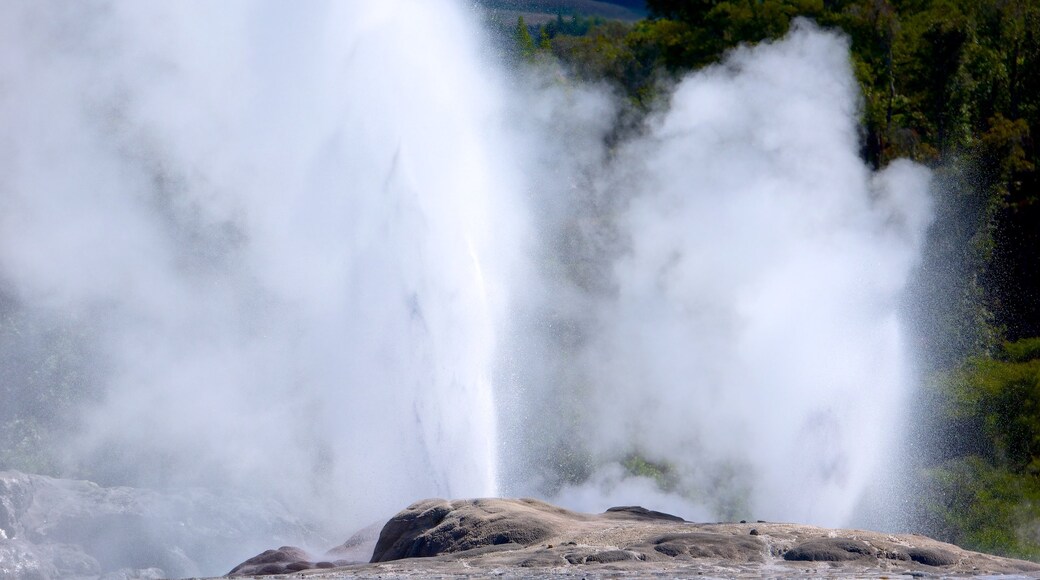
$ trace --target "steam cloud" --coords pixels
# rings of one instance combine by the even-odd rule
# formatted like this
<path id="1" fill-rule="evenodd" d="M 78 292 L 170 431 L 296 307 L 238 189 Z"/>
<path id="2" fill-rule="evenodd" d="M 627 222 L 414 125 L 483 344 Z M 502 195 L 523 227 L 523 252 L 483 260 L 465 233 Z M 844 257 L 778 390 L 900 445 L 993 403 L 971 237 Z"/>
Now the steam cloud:
<path id="1" fill-rule="evenodd" d="M 608 92 L 535 75 L 512 85 L 491 61 L 472 17 L 448 0 L 178 3 L 10 1 L 0 22 L 0 288 L 6 306 L 43 326 L 57 319 L 74 325 L 90 358 L 81 371 L 101 396 L 82 410 L 82 427 L 68 444 L 67 465 L 108 481 L 147 485 L 212 485 L 275 496 L 314 518 L 346 529 L 367 524 L 421 497 L 535 493 L 584 509 L 658 501 L 690 518 L 742 514 L 826 524 L 845 523 L 885 461 L 897 412 L 910 390 L 911 367 L 902 337 L 899 302 L 931 218 L 928 171 L 905 162 L 873 175 L 856 156 L 858 99 L 845 39 L 802 22 L 783 41 L 734 52 L 723 64 L 689 76 L 643 130 L 606 147 L 616 103 Z M 650 481 L 631 466 L 640 460 L 656 467 L 660 481 Z"/>
<path id="2" fill-rule="evenodd" d="M 883 479 L 897 448 L 897 434 L 914 373 L 902 338 L 901 297 L 932 219 L 928 170 L 900 161 L 873 176 L 857 155 L 858 89 L 849 64 L 847 40 L 800 20 L 783 41 L 733 52 L 725 63 L 691 75 L 676 87 L 668 109 L 651 118 L 644 134 L 624 142 L 616 151 L 576 161 L 575 172 L 587 181 L 571 190 L 549 191 L 546 197 L 571 199 L 547 240 L 546 255 L 558 257 L 534 306 L 550 321 L 536 361 L 524 360 L 528 390 L 516 407 L 539 409 L 509 429 L 518 441 L 536 441 L 518 473 L 566 504 L 590 510 L 645 501 L 664 489 L 672 494 L 658 500 L 691 517 L 735 519 L 751 517 L 848 525 L 869 486 Z M 573 97 L 574 113 L 602 108 L 595 97 Z M 594 151 L 604 135 L 593 135 L 590 144 L 567 144 L 567 150 Z"/>

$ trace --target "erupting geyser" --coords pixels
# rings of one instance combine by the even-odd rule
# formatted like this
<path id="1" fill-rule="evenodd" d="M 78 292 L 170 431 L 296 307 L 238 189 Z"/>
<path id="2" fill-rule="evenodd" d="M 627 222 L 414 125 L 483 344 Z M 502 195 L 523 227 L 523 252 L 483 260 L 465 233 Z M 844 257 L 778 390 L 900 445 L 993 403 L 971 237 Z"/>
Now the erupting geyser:
<path id="1" fill-rule="evenodd" d="M 315 508 L 313 512 L 367 522 L 427 495 L 472 496 L 496 494 L 495 417 L 491 380 L 495 341 L 508 296 L 507 279 L 522 227 L 506 144 L 495 130 L 502 118 L 496 82 L 478 55 L 478 31 L 451 2 L 412 1 L 279 3 L 40 2 L 33 0 L 6 6 L 0 99 L 4 136 L 0 230 L 0 276 L 21 309 L 90 329 L 85 339 L 96 344 L 100 401 L 83 408 L 83 434 L 72 442 L 68 461 L 107 481 L 158 485 L 197 484 L 233 485 Z"/>
<path id="2" fill-rule="evenodd" d="M 902 336 L 901 299 L 931 217 L 927 170 L 904 162 L 873 175 L 857 157 L 858 99 L 845 39 L 802 22 L 782 41 L 736 52 L 722 65 L 692 75 L 676 87 L 669 106 L 607 150 L 613 103 L 605 92 L 535 76 L 510 85 L 489 56 L 474 16 L 450 0 L 139 2 L 15 0 L 0 19 L 0 306 L 32 324 L 69 327 L 79 346 L 78 384 L 91 391 L 63 458 L 77 473 L 109 482 L 142 485 L 205 485 L 276 497 L 316 521 L 349 530 L 427 496 L 541 495 L 581 510 L 635 502 L 697 518 L 749 516 L 824 524 L 847 524 L 866 488 L 886 470 L 897 414 L 909 391 L 912 370 Z M 57 353 L 5 354 L 4 365 L 28 365 Z"/>

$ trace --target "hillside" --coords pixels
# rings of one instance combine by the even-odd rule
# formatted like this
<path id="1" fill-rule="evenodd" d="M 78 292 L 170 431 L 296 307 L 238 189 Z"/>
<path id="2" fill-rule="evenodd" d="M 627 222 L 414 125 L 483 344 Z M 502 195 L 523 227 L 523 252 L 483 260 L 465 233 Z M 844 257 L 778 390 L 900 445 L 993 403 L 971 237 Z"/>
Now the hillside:
<path id="1" fill-rule="evenodd" d="M 647 16 L 643 0 L 477 0 L 479 4 L 497 13 L 504 18 L 513 18 L 522 14 L 530 24 L 542 24 L 559 15 L 568 16 L 576 15 L 593 16 L 609 19 L 627 21 L 635 21 Z"/>

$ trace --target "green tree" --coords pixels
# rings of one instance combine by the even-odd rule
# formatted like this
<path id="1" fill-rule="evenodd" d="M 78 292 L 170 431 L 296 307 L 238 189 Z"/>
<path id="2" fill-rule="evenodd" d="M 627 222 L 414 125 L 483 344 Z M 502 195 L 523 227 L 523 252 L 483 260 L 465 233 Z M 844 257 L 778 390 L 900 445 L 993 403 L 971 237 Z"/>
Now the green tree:
<path id="1" fill-rule="evenodd" d="M 517 25 L 514 32 L 514 39 L 519 53 L 521 57 L 527 60 L 533 59 L 535 52 L 535 44 L 532 36 L 526 24 L 522 14 L 518 19 Z"/>
<path id="2" fill-rule="evenodd" d="M 551 51 L 551 37 L 549 32 L 548 27 L 543 25 L 544 26 L 539 27 L 539 39 L 538 50 L 540 51 L 547 52 Z"/>

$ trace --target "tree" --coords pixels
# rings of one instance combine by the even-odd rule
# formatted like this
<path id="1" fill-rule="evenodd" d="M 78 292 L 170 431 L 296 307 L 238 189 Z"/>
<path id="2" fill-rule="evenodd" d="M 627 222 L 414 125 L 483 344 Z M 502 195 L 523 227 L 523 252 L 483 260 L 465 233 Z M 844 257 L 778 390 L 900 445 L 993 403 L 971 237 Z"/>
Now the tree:
<path id="1" fill-rule="evenodd" d="M 525 59 L 529 60 L 533 58 L 535 53 L 535 44 L 532 36 L 526 24 L 522 14 L 518 19 L 517 25 L 514 33 L 514 37 L 520 56 Z"/>

